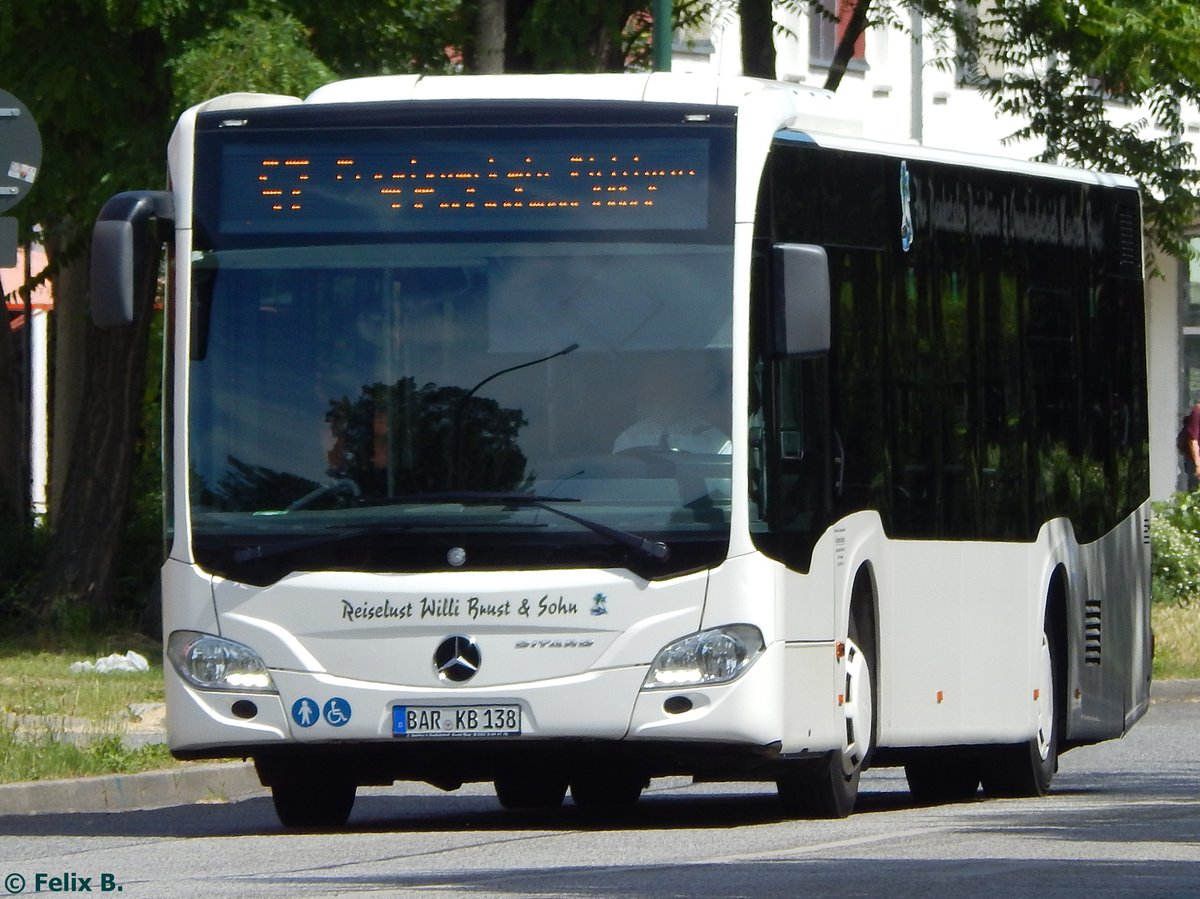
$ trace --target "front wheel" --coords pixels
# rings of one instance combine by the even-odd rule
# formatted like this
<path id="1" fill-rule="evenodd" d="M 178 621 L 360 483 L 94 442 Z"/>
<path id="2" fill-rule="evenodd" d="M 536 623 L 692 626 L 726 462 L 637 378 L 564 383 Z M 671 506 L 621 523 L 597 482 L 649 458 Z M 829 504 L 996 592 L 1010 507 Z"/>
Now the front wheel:
<path id="1" fill-rule="evenodd" d="M 325 780 L 315 777 L 309 780 L 282 780 L 271 785 L 273 803 L 279 820 L 285 827 L 306 828 L 341 828 L 346 824 L 356 798 L 356 787 L 355 783 L 336 780 Z"/>
<path id="2" fill-rule="evenodd" d="M 798 763 L 777 781 L 778 795 L 788 812 L 806 817 L 843 818 L 849 815 L 856 804 L 860 775 L 872 744 L 874 729 L 874 717 L 872 671 L 873 663 L 869 655 L 860 648 L 858 630 L 852 617 L 845 653 L 845 690 L 842 699 L 845 729 L 843 747 L 816 761 Z"/>

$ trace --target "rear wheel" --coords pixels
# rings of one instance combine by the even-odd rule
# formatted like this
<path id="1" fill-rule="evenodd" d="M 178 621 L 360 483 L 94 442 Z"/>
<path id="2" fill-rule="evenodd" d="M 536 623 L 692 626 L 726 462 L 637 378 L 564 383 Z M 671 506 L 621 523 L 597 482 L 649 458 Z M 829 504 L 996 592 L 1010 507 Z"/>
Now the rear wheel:
<path id="1" fill-rule="evenodd" d="M 272 799 L 278 818 L 285 827 L 310 828 L 340 828 L 346 824 L 356 798 L 356 787 L 355 783 L 336 780 L 323 781 L 316 777 L 306 780 L 282 780 L 271 785 Z"/>
<path id="2" fill-rule="evenodd" d="M 844 818 L 850 814 L 856 802 L 860 775 L 871 747 L 874 733 L 874 712 L 872 675 L 873 659 L 859 644 L 859 629 L 853 616 L 845 649 L 845 686 L 841 706 L 844 717 L 845 735 L 842 748 L 816 761 L 799 763 L 777 781 L 778 796 L 789 813 L 807 817 L 830 818 Z"/>
<path id="3" fill-rule="evenodd" d="M 531 809 L 549 809 L 561 806 L 567 789 L 566 779 L 548 775 L 521 773 L 502 775 L 496 779 L 494 784 L 498 800 L 503 807 L 510 810 Z"/>
<path id="4" fill-rule="evenodd" d="M 911 794 L 920 802 L 952 802 L 970 800 L 977 795 L 980 783 L 980 769 L 976 759 L 959 754 L 939 753 L 914 759 L 905 765 L 905 772 Z"/>
<path id="5" fill-rule="evenodd" d="M 1058 675 L 1053 641 L 1049 635 L 1043 633 L 1039 657 L 1039 675 L 1033 698 L 1036 707 L 1037 733 L 1027 743 L 998 747 L 984 762 L 981 773 L 984 790 L 991 796 L 1004 797 L 1031 797 L 1044 795 L 1049 791 L 1052 779 L 1057 769 L 1057 755 L 1059 740 L 1059 720 L 1056 705 Z"/>
<path id="6" fill-rule="evenodd" d="M 647 778 L 640 773 L 624 772 L 598 772 L 574 778 L 571 782 L 570 787 L 571 796 L 575 805 L 581 808 L 591 810 L 610 810 L 631 807 L 637 802 L 643 789 L 649 784 Z"/>

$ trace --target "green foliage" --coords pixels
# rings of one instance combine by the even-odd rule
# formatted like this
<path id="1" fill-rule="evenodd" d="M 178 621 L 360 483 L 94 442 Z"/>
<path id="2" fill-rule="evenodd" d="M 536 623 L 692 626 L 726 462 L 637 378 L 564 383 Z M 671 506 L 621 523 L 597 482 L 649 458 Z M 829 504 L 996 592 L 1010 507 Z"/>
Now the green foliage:
<path id="1" fill-rule="evenodd" d="M 133 705 L 163 702 L 161 645 L 137 634 L 116 633 L 103 637 L 47 633 L 33 635 L 10 636 L 0 643 L 0 711 L 22 716 L 37 716 L 50 720 L 78 719 L 94 722 L 108 722 L 120 719 L 128 720 L 128 708 Z M 114 653 L 123 654 L 132 649 L 143 655 L 151 666 L 145 671 L 97 673 L 93 671 L 72 672 L 69 665 L 80 660 L 90 661 Z"/>
<path id="2" fill-rule="evenodd" d="M 131 484 L 131 508 L 122 541 L 111 613 L 115 618 L 102 624 L 108 628 L 139 629 L 157 638 L 159 595 L 155 588 L 165 552 L 163 542 L 162 388 L 161 373 L 163 364 L 164 316 L 157 312 L 151 324 L 146 369 L 145 392 L 143 396 L 141 428 L 133 437 L 135 458 Z"/>
<path id="3" fill-rule="evenodd" d="M 1200 209 L 1196 194 L 1200 180 L 1190 146 L 1182 142 L 1184 108 L 1200 99 L 1200 12 L 1193 0 L 1112 0 L 1092 2 L 1002 0 L 986 7 L 974 0 L 968 6 L 980 9 L 977 24 L 972 29 L 960 21 L 960 39 L 971 42 L 970 56 L 985 61 L 977 84 L 1001 112 L 1024 118 L 1026 123 L 1012 137 L 1044 141 L 1039 159 L 1130 175 L 1144 186 L 1146 226 L 1153 242 L 1175 256 L 1187 256 L 1184 228 L 1190 227 Z"/>
<path id="4" fill-rule="evenodd" d="M 163 685 L 159 647 L 136 635 L 121 634 L 102 639 L 73 637 L 59 633 L 0 641 L 0 783 L 116 773 L 129 773 L 174 765 L 165 744 L 133 749 L 127 748 L 121 737 L 139 721 L 131 709 L 163 702 Z M 136 649 L 149 659 L 150 669 L 144 672 L 71 672 L 71 662 Z M 43 643 L 55 649 L 37 648 L 36 644 Z"/>
<path id="5" fill-rule="evenodd" d="M 318 86 L 334 79 L 334 72 L 315 56 L 308 43 L 308 32 L 302 23 L 284 11 L 273 9 L 261 15 L 248 11 L 235 13 L 228 24 L 201 37 L 168 62 L 173 81 L 173 105 L 176 112 L 210 97 L 240 91 L 275 92 L 290 95 L 303 96 Z"/>
<path id="6" fill-rule="evenodd" d="M 1200 679 L 1200 604 L 1192 604 L 1185 607 L 1158 603 L 1151 608 L 1151 626 L 1155 641 L 1155 649 L 1153 661 L 1153 679 L 1158 680 L 1177 678 Z"/>
<path id="7" fill-rule="evenodd" d="M 572 14 L 564 14 L 562 0 L 533 0 L 521 21 L 509 23 L 519 28 L 521 38 L 514 44 L 526 59 L 525 66 L 529 71 L 548 72 L 623 71 L 631 50 L 650 29 L 650 22 L 646 16 L 632 18 L 636 12 L 644 12 L 649 3 L 642 0 L 574 0 Z"/>
<path id="8" fill-rule="evenodd" d="M 1200 173 L 1189 144 L 1184 142 L 1184 111 L 1200 103 L 1200 6 L 1193 0 L 967 0 L 950 4 L 942 0 L 859 0 L 857 8 L 866 8 L 866 27 L 909 31 L 909 14 L 919 12 L 932 64 L 968 79 L 1001 112 L 1024 122 L 1010 137 L 1043 146 L 1038 160 L 1128 175 L 1144 188 L 1144 217 L 1151 242 L 1176 257 L 1189 255 L 1184 234 L 1200 213 Z M 822 15 L 817 0 L 774 0 L 777 8 Z"/>
<path id="9" fill-rule="evenodd" d="M 71 264 L 86 251 L 92 224 L 103 202 L 121 190 L 162 187 L 164 153 L 175 115 L 186 106 L 218 93 L 247 90 L 304 95 L 323 82 L 345 76 L 446 69 L 450 35 L 461 35 L 460 0 L 377 0 L 370 4 L 351 5 L 312 0 L 58 0 L 54 3 L 0 4 L 0 85 L 22 99 L 38 122 L 44 146 L 40 178 L 16 211 L 25 239 L 40 225 L 42 242 L 52 252 L 48 277 L 55 282 L 60 315 L 84 315 L 81 279 L 69 277 Z M 94 597 L 125 625 L 136 619 L 162 555 L 156 395 L 147 399 L 147 415 L 139 434 L 112 434 L 137 461 L 128 509 L 87 509 L 79 517 L 86 521 L 128 521 L 114 596 Z M 82 633 L 97 625 L 91 605 L 71 596 L 35 596 L 36 568 L 45 556 L 43 535 L 0 534 L 0 615 L 12 619 L 51 609 L 57 626 Z M 55 545 L 78 546 L 94 534 L 72 532 L 58 520 Z"/>
<path id="10" fill-rule="evenodd" d="M 1155 602 L 1186 607 L 1200 596 L 1200 494 L 1189 492 L 1176 493 L 1170 500 L 1154 503 L 1154 516 L 1151 523 L 1152 595 Z"/>
<path id="11" fill-rule="evenodd" d="M 174 762 L 165 744 L 155 744 L 132 749 L 126 748 L 118 736 L 106 735 L 83 745 L 60 741 L 51 731 L 32 739 L 19 738 L 0 724 L 0 783 L 12 783 L 109 774 L 127 774 L 173 766 Z"/>
<path id="12" fill-rule="evenodd" d="M 49 544 L 49 535 L 45 528 L 40 527 L 29 530 L 19 530 L 9 527 L 0 532 L 0 632 L 7 633 L 19 632 L 23 623 L 31 618 L 36 605 L 34 590 L 36 579 Z"/>
<path id="13" fill-rule="evenodd" d="M 411 73 L 445 73 L 453 70 L 450 58 L 455 47 L 461 47 L 471 23 L 467 17 L 475 5 L 464 0 L 375 0 L 367 4 L 333 3 L 328 0 L 280 0 L 296 18 L 308 25 L 311 45 L 318 56 L 340 77 L 351 77 Z"/>

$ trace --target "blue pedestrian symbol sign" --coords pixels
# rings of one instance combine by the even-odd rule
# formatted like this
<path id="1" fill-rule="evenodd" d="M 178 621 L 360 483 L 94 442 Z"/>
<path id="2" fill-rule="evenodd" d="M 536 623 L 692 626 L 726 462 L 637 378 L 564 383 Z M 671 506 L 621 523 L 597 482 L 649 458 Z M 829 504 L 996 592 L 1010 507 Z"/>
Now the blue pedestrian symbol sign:
<path id="1" fill-rule="evenodd" d="M 307 697 L 302 697 L 291 706 L 291 714 L 293 719 L 299 727 L 307 728 L 315 724 L 319 717 L 318 712 L 318 706 L 315 701 Z"/>
<path id="2" fill-rule="evenodd" d="M 351 717 L 351 705 L 344 699 L 337 696 L 327 701 L 323 708 L 323 714 L 326 721 L 334 727 L 341 727 L 348 723 Z"/>

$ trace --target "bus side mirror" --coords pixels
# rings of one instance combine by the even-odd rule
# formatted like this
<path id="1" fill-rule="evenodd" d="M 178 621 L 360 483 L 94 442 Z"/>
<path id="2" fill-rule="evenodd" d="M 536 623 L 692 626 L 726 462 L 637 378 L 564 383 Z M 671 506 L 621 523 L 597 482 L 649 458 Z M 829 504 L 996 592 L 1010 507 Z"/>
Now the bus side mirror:
<path id="1" fill-rule="evenodd" d="M 143 291 L 154 291 L 158 272 L 159 252 L 163 242 L 158 225 L 173 225 L 173 197 L 168 191 L 138 191 L 118 194 L 109 200 L 102 209 L 93 228 L 90 272 L 91 306 L 93 322 L 102 329 L 131 325 Z"/>
<path id="2" fill-rule="evenodd" d="M 828 352 L 831 346 L 831 301 L 828 259 L 824 248 L 818 245 L 780 244 L 773 248 L 774 284 L 774 350 L 777 356 L 813 355 Z"/>

